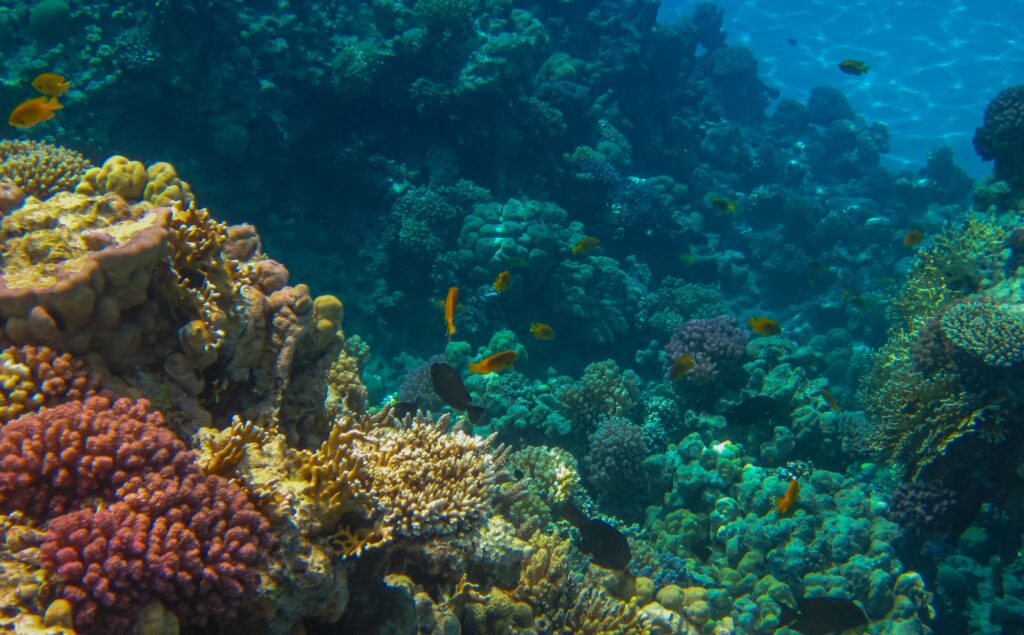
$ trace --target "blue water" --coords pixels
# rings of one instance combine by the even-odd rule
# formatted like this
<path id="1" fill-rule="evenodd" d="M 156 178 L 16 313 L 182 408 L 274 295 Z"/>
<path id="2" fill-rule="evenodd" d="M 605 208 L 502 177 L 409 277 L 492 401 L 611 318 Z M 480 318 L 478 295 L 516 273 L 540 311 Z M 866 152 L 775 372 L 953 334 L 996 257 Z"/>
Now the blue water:
<path id="1" fill-rule="evenodd" d="M 754 51 L 763 80 L 782 91 L 782 96 L 804 101 L 813 87 L 828 84 L 842 88 L 861 117 L 886 124 L 891 134 L 891 151 L 882 164 L 892 168 L 919 166 L 930 149 L 943 143 L 953 146 L 957 162 L 976 178 L 984 178 L 992 167 L 981 162 L 970 143 L 975 128 L 980 125 L 985 106 L 999 91 L 1024 80 L 1024 2 L 1017 0 L 867 0 L 836 2 L 829 0 L 725 0 L 719 3 L 725 10 L 724 28 L 729 32 L 728 43 L 746 45 Z M 662 5 L 660 19 L 671 22 L 677 15 L 690 15 L 695 1 L 666 0 Z M 872 69 L 861 77 L 843 75 L 835 65 L 845 58 L 863 59 Z M 787 43 L 789 37 L 797 40 L 796 47 Z"/>

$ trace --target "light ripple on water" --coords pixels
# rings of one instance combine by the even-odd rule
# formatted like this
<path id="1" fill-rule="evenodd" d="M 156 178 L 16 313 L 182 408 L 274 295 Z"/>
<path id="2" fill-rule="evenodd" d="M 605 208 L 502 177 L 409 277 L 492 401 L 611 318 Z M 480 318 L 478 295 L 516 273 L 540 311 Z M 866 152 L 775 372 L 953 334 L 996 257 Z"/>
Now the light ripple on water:
<path id="1" fill-rule="evenodd" d="M 970 142 L 975 128 L 981 124 L 985 106 L 1001 89 L 1024 82 L 1024 0 L 866 0 L 839 3 L 829 0 L 721 0 L 730 43 L 749 45 L 760 62 L 759 71 L 766 82 L 781 89 L 783 96 L 805 102 L 811 88 L 820 85 L 836 85 L 846 93 L 856 111 L 868 120 L 884 123 L 891 133 L 891 153 L 882 160 L 890 167 L 916 167 L 922 164 L 929 150 L 945 142 L 953 147 L 957 161 L 975 177 L 988 175 L 991 165 L 980 162 Z M 835 66 L 844 58 L 862 59 L 872 67 L 868 75 L 859 77 L 844 76 Z M 665 0 L 662 5 L 662 20 L 691 13 L 695 1 Z M 787 38 L 797 38 L 798 46 L 789 46 Z"/>

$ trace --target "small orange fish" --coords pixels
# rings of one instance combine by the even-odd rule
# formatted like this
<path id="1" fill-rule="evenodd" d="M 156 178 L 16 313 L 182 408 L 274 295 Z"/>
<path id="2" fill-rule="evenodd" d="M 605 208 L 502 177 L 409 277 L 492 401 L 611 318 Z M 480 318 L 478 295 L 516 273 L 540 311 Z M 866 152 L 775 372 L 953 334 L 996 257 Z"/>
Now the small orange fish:
<path id="1" fill-rule="evenodd" d="M 839 63 L 838 68 L 844 73 L 857 76 L 866 74 L 869 70 L 869 66 L 862 61 L 851 59 L 845 59 Z"/>
<path id="2" fill-rule="evenodd" d="M 453 286 L 449 288 L 445 302 L 444 309 L 448 340 L 450 341 L 452 336 L 456 331 L 454 320 L 455 307 L 457 302 L 458 288 Z"/>
<path id="3" fill-rule="evenodd" d="M 669 375 L 672 381 L 679 381 L 694 367 L 694 357 L 690 354 L 683 354 L 676 358 L 669 370 Z"/>
<path id="4" fill-rule="evenodd" d="M 505 350 L 489 356 L 479 361 L 469 363 L 468 367 L 471 374 L 486 374 L 498 372 L 512 365 L 517 360 L 517 353 L 511 350 Z"/>
<path id="5" fill-rule="evenodd" d="M 572 247 L 572 255 L 584 255 L 594 250 L 601 242 L 598 238 L 587 236 L 582 238 Z"/>
<path id="6" fill-rule="evenodd" d="M 835 412 L 839 413 L 844 412 L 842 408 L 835 399 L 834 397 L 827 388 L 821 388 L 820 395 L 825 399 L 828 404 Z"/>
<path id="7" fill-rule="evenodd" d="M 69 89 L 70 84 L 63 75 L 52 73 L 42 73 L 32 80 L 31 85 L 40 93 L 53 97 L 58 97 L 67 93 Z"/>
<path id="8" fill-rule="evenodd" d="M 499 273 L 493 283 L 493 287 L 495 291 L 500 293 L 506 291 L 512 283 L 510 272 L 506 270 Z"/>
<path id="9" fill-rule="evenodd" d="M 762 316 L 753 316 L 749 318 L 747 323 L 750 329 L 757 334 L 767 336 L 780 334 L 781 330 L 780 326 L 775 320 Z"/>
<path id="10" fill-rule="evenodd" d="M 723 196 L 717 195 L 712 195 L 708 200 L 709 205 L 717 212 L 723 214 L 731 214 L 736 212 L 737 208 L 736 203 L 732 200 Z"/>
<path id="11" fill-rule="evenodd" d="M 54 111 L 64 108 L 55 97 L 37 97 L 25 101 L 18 105 L 12 112 L 9 119 L 9 125 L 21 128 L 29 128 L 43 121 L 51 119 L 55 116 Z"/>
<path id="12" fill-rule="evenodd" d="M 777 513 L 781 515 L 789 512 L 792 507 L 797 501 L 799 497 L 800 486 L 798 480 L 793 478 L 790 482 L 783 497 L 777 497 L 776 509 Z"/>
<path id="13" fill-rule="evenodd" d="M 530 325 L 529 329 L 532 335 L 537 339 L 545 341 L 549 341 L 555 339 L 556 335 L 554 329 L 548 324 L 535 322 Z"/>
<path id="14" fill-rule="evenodd" d="M 903 243 L 904 247 L 909 248 L 919 245 L 924 240 L 924 233 L 919 230 L 913 229 L 906 232 L 903 237 Z"/>

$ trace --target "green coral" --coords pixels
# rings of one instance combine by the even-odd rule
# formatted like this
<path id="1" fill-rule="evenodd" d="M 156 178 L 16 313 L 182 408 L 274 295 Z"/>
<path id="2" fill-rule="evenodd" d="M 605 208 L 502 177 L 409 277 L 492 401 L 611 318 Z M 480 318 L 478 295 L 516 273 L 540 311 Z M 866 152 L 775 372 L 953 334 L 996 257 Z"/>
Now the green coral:
<path id="1" fill-rule="evenodd" d="M 942 330 L 952 343 L 973 357 L 979 359 L 988 366 L 1009 367 L 1024 362 L 1024 313 L 1002 306 L 984 302 L 966 302 L 954 306 L 945 311 L 941 319 Z"/>

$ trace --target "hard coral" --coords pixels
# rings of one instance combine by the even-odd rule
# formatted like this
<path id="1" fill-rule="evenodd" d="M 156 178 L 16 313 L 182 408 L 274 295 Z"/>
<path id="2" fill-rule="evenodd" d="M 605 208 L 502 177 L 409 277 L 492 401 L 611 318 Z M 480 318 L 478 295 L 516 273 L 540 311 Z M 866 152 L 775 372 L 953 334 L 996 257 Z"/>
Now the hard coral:
<path id="1" fill-rule="evenodd" d="M 167 162 L 159 162 L 146 167 L 141 162 L 132 161 L 118 154 L 108 158 L 101 167 L 94 167 L 84 172 L 74 189 L 76 193 L 91 195 L 113 192 L 130 201 L 144 200 L 156 206 L 167 206 L 178 201 L 187 204 L 193 202 L 194 198 L 190 186 L 178 176 L 174 167 Z M 63 189 L 71 190 L 70 186 Z"/>
<path id="2" fill-rule="evenodd" d="M 99 382 L 99 376 L 87 368 L 84 362 L 66 353 L 62 354 L 44 346 L 23 345 L 9 347 L 0 354 L 0 425 L 24 413 L 70 401 L 82 400 L 96 392 Z"/>
<path id="3" fill-rule="evenodd" d="M 965 302 L 953 306 L 944 312 L 941 321 L 942 329 L 951 342 L 970 357 L 988 366 L 1001 367 L 1017 366 L 1024 362 L 1024 314 L 1009 307 L 985 302 Z"/>
<path id="4" fill-rule="evenodd" d="M 0 512 L 20 511 L 37 520 L 44 520 L 70 511 L 96 497 L 110 498 L 118 487 L 137 474 L 162 468 L 188 449 L 173 433 L 164 427 L 162 414 L 150 410 L 148 402 L 123 399 L 113 403 L 105 397 L 91 397 L 83 401 L 69 401 L 51 408 L 43 408 L 37 413 L 27 413 L 0 428 Z"/>
<path id="5" fill-rule="evenodd" d="M 686 383 L 697 386 L 705 386 L 729 379 L 730 374 L 737 372 L 743 362 L 745 346 L 749 338 L 749 331 L 740 327 L 733 316 L 721 315 L 711 319 L 695 319 L 686 321 L 679 325 L 665 348 L 670 365 L 682 355 L 691 355 L 693 359 L 693 366 L 683 379 Z"/>
<path id="6" fill-rule="evenodd" d="M 70 191 L 91 165 L 81 154 L 63 147 L 47 143 L 28 140 L 5 140 L 0 143 L 0 180 L 7 180 L 19 187 L 24 193 L 40 199 L 46 199 L 61 191 Z"/>
<path id="7" fill-rule="evenodd" d="M 81 632 L 98 633 L 124 630 L 135 620 L 141 607 L 156 598 L 186 623 L 204 625 L 213 620 L 232 616 L 242 601 L 257 587 L 260 567 L 272 542 L 267 521 L 252 506 L 243 490 L 221 477 L 201 474 L 192 461 L 191 452 L 176 455 L 174 461 L 160 470 L 131 477 L 117 492 L 118 501 L 98 509 L 85 509 L 52 519 L 41 547 L 43 564 L 65 580 L 59 594 L 74 606 L 75 627 Z"/>
<path id="8" fill-rule="evenodd" d="M 583 461 L 589 483 L 593 486 L 600 497 L 613 508 L 630 507 L 639 501 L 637 494 L 643 482 L 643 461 L 647 455 L 647 449 L 642 428 L 628 420 L 613 416 L 601 423 L 589 437 L 589 450 Z"/>
<path id="9" fill-rule="evenodd" d="M 604 417 L 623 417 L 628 419 L 635 414 L 639 397 L 638 378 L 631 370 L 622 371 L 614 361 L 607 360 L 602 362 L 596 362 L 587 366 L 580 380 L 563 387 L 557 394 L 559 409 L 573 424 L 579 431 L 591 429 Z"/>
<path id="10" fill-rule="evenodd" d="M 457 534 L 467 531 L 487 517 L 498 491 L 499 470 L 504 460 L 504 450 L 500 449 L 493 455 L 489 449 L 491 440 L 470 435 L 459 430 L 449 433 L 452 422 L 446 414 L 435 423 L 425 417 L 415 416 L 407 424 L 395 421 L 395 428 L 382 429 L 376 436 L 379 445 L 372 460 L 373 477 L 372 494 L 384 511 L 384 523 L 404 537 L 421 537 Z"/>
<path id="11" fill-rule="evenodd" d="M 1020 154 L 1020 148 L 1024 143 L 1024 85 L 1018 85 L 1003 90 L 986 107 L 983 126 L 976 129 L 973 140 L 974 147 L 983 160 L 995 160 L 995 173 L 997 178 L 1005 180 L 1018 187 L 1024 186 L 1024 161 Z"/>

